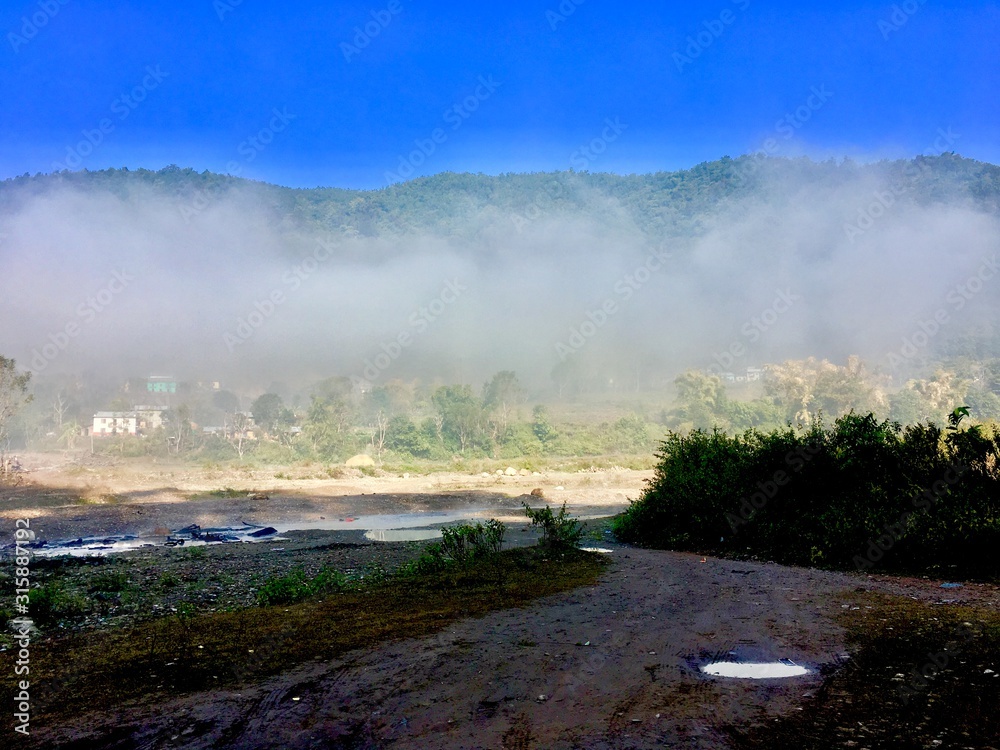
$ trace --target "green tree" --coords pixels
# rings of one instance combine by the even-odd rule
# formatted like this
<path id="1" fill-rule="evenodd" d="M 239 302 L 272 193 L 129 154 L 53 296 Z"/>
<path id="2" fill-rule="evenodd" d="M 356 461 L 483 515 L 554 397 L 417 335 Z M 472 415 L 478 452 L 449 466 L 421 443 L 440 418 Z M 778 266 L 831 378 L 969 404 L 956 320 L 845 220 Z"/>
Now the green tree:
<path id="1" fill-rule="evenodd" d="M 269 435 L 273 436 L 284 427 L 289 426 L 294 420 L 294 416 L 290 410 L 286 408 L 281 397 L 274 393 L 266 393 L 255 399 L 251 406 L 251 411 L 255 423 Z"/>
<path id="2" fill-rule="evenodd" d="M 317 453 L 325 457 L 342 456 L 357 446 L 351 429 L 353 413 L 348 404 L 341 399 L 314 396 L 303 425 L 303 435 Z"/>
<path id="3" fill-rule="evenodd" d="M 390 418 L 387 429 L 385 445 L 387 449 L 402 454 L 417 458 L 430 458 L 432 446 L 427 437 L 407 415 L 397 415 Z"/>
<path id="4" fill-rule="evenodd" d="M 678 413 L 682 420 L 691 422 L 695 428 L 705 429 L 710 428 L 723 419 L 726 403 L 725 388 L 720 377 L 695 370 L 689 370 L 678 376 L 674 382 L 677 393 Z"/>
<path id="5" fill-rule="evenodd" d="M 31 372 L 17 372 L 15 360 L 0 355 L 0 476 L 5 476 L 9 473 L 11 466 L 9 457 L 10 445 L 10 429 L 13 418 L 21 408 L 32 400 L 32 396 L 29 392 Z"/>
<path id="6" fill-rule="evenodd" d="M 445 443 L 451 449 L 457 449 L 461 453 L 481 443 L 484 436 L 485 414 L 479 401 L 473 394 L 470 386 L 465 385 L 440 386 L 432 395 L 432 401 L 437 409 L 441 419 L 441 433 Z"/>
<path id="7" fill-rule="evenodd" d="M 905 425 L 914 425 L 927 419 L 929 415 L 929 410 L 920 394 L 911 388 L 904 388 L 889 396 L 889 418 L 893 421 Z"/>
<path id="8" fill-rule="evenodd" d="M 533 419 L 532 424 L 532 432 L 544 448 L 557 437 L 557 433 L 550 423 L 546 406 L 539 404 L 533 408 L 532 415 Z"/>
<path id="9" fill-rule="evenodd" d="M 526 393 L 513 371 L 502 371 L 497 373 L 484 386 L 482 399 L 483 407 L 489 418 L 489 425 L 491 437 L 495 445 L 503 444 L 507 440 L 511 422 L 515 414 L 515 408 L 525 401 Z"/>

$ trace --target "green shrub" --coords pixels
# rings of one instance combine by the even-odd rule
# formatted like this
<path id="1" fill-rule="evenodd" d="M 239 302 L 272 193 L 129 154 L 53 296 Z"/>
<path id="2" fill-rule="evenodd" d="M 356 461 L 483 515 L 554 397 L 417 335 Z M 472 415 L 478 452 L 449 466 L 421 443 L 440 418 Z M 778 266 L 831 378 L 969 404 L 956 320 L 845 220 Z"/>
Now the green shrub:
<path id="1" fill-rule="evenodd" d="M 169 571 L 166 571 L 161 574 L 158 580 L 159 585 L 164 588 L 172 588 L 177 586 L 180 582 L 176 575 Z"/>
<path id="2" fill-rule="evenodd" d="M 55 624 L 63 620 L 71 620 L 84 616 L 89 610 L 89 603 L 86 598 L 74 592 L 68 591 L 60 581 L 52 581 L 29 592 L 29 612 L 32 619 L 39 625 Z"/>
<path id="3" fill-rule="evenodd" d="M 818 423 L 805 432 L 787 428 L 764 434 L 751 429 L 737 436 L 696 430 L 685 436 L 670 432 L 657 455 L 655 474 L 639 499 L 613 521 L 613 530 L 620 539 L 646 546 L 764 557 L 786 563 L 847 568 L 888 567 L 929 570 L 934 566 L 952 565 L 994 576 L 998 569 L 991 551 L 1000 540 L 1000 441 L 994 431 L 979 427 L 959 429 L 963 414 L 958 409 L 947 432 L 932 424 L 908 426 L 851 413 L 838 419 L 830 430 Z"/>
<path id="4" fill-rule="evenodd" d="M 100 573 L 94 576 L 89 586 L 89 592 L 94 593 L 98 592 L 113 593 L 124 591 L 130 587 L 130 581 L 128 575 L 125 571 L 112 571 Z"/>
<path id="5" fill-rule="evenodd" d="M 324 567 L 310 580 L 302 568 L 297 568 L 285 575 L 272 577 L 268 579 L 257 593 L 258 603 L 262 606 L 291 604 L 319 594 L 333 593 L 345 590 L 349 584 L 347 576 L 336 570 Z"/>
<path id="6" fill-rule="evenodd" d="M 489 519 L 485 525 L 478 522 L 474 525 L 465 524 L 442 529 L 442 541 L 440 545 L 442 554 L 460 564 L 466 564 L 474 560 L 499 553 L 501 548 L 505 532 L 505 527 L 503 523 L 494 519 Z"/>
<path id="7" fill-rule="evenodd" d="M 228 498 L 244 498 L 248 495 L 248 491 L 235 489 L 227 486 L 221 489 L 213 490 L 208 493 L 211 497 Z"/>
<path id="8" fill-rule="evenodd" d="M 569 518 L 565 501 L 558 514 L 553 514 L 551 508 L 547 505 L 540 509 L 532 509 L 527 503 L 523 504 L 527 516 L 530 520 L 532 526 L 540 526 L 542 531 L 541 546 L 551 549 L 565 549 L 577 547 L 582 537 L 583 531 L 580 522 L 574 519 Z"/>
<path id="9" fill-rule="evenodd" d="M 315 594 L 326 593 L 333 593 L 344 590 L 348 585 L 348 579 L 346 575 L 334 569 L 323 567 L 310 583 L 311 593 Z"/>
<path id="10" fill-rule="evenodd" d="M 412 577 L 423 576 L 439 572 L 448 566 L 449 562 L 444 553 L 441 544 L 433 543 L 426 546 L 418 559 L 403 564 L 399 569 L 398 574 L 403 577 Z"/>
<path id="11" fill-rule="evenodd" d="M 283 576 L 270 577 L 257 593 L 258 602 L 263 606 L 291 604 L 302 600 L 314 593 L 303 569 L 298 568 Z"/>
<path id="12" fill-rule="evenodd" d="M 506 528 L 503 523 L 495 519 L 489 519 L 485 523 L 467 524 L 442 528 L 442 542 L 427 544 L 418 559 L 404 564 L 397 573 L 402 576 L 421 576 L 436 573 L 453 565 L 466 566 L 484 559 L 496 557 L 501 551 Z"/>

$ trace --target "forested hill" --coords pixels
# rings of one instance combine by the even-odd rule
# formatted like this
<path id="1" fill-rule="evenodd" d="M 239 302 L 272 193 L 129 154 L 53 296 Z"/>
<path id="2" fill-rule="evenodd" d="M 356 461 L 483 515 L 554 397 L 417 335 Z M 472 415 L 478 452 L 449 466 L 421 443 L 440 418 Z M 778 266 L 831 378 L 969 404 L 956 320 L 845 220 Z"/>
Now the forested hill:
<path id="1" fill-rule="evenodd" d="M 0 182 L 0 212 L 11 213 L 26 200 L 62 188 L 111 193 L 126 202 L 165 199 L 176 204 L 179 219 L 189 218 L 219 199 L 238 197 L 240 204 L 256 211 L 264 211 L 288 229 L 332 232 L 367 237 L 397 237 L 415 233 L 464 238 L 478 237 L 484 227 L 502 224 L 515 231 L 540 217 L 565 218 L 581 215 L 604 225 L 626 225 L 652 238 L 696 235 L 703 222 L 740 202 L 744 210 L 755 201 L 779 206 L 805 195 L 813 201 L 829 194 L 858 193 L 842 218 L 845 224 L 858 221 L 868 209 L 879 212 L 873 202 L 926 205 L 947 203 L 993 214 L 1000 213 L 1000 167 L 950 154 L 868 164 L 749 156 L 703 163 L 687 170 L 636 175 L 567 172 L 490 175 L 443 173 L 369 191 L 334 188 L 292 189 L 225 175 L 172 166 L 157 171 L 118 169 L 26 175 Z"/>

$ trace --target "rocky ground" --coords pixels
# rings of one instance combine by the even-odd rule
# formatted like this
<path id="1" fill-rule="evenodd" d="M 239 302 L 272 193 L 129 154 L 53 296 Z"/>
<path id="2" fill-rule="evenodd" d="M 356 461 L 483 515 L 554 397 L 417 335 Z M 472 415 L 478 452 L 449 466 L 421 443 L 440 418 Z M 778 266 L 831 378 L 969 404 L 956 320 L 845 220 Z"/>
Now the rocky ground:
<path id="1" fill-rule="evenodd" d="M 103 708 L 58 725 L 33 722 L 33 746 L 83 748 L 578 748 L 728 748 L 733 731 L 800 711 L 836 670 L 852 659 L 841 616 L 852 609 L 850 595 L 873 590 L 945 607 L 970 604 L 996 611 L 1000 604 L 998 587 L 978 583 L 943 589 L 938 581 L 836 573 L 625 547 L 608 541 L 596 521 L 590 543 L 609 549 L 612 564 L 595 585 L 544 598 L 528 606 L 454 623 L 435 635 L 387 643 L 325 662 L 296 667 L 260 682 L 182 696 L 163 704 Z M 613 514 L 637 494 L 649 473 L 621 471 L 506 477 L 452 474 L 421 477 L 274 478 L 259 474 L 239 478 L 174 467 L 152 477 L 126 466 L 45 465 L 33 463 L 32 483 L 4 493 L 1 517 L 12 531 L 14 518 L 31 516 L 33 527 L 54 538 L 91 533 L 147 532 L 197 523 L 206 526 L 245 521 L 259 523 L 460 508 L 471 517 L 498 516 L 510 521 L 512 544 L 532 541 L 518 507 L 531 488 L 585 516 Z M 261 579 L 300 566 L 312 570 L 322 565 L 362 571 L 376 565 L 390 568 L 419 553 L 420 543 L 371 543 L 358 529 L 290 533 L 280 542 L 219 545 L 192 550 L 153 548 L 121 555 L 122 562 L 40 562 L 38 576 L 61 576 L 82 590 L 97 572 L 123 571 L 129 584 L 105 597 L 75 628 L 113 628 L 187 602 L 204 609 L 249 606 Z M 744 658 L 788 659 L 811 668 L 808 676 L 782 680 L 730 680 L 705 676 L 699 666 L 731 651 Z M 221 487 L 237 487 L 238 498 L 206 495 Z"/>

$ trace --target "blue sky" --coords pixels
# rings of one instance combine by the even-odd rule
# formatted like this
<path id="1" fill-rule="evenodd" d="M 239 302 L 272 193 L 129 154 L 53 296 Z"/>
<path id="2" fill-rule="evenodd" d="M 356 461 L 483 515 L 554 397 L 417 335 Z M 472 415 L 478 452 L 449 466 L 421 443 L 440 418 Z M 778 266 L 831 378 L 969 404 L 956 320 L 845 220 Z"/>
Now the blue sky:
<path id="1" fill-rule="evenodd" d="M 752 0 L 670 3 L 546 0 L 480 4 L 393 0 L 270 3 L 257 0 L 178 0 L 152 3 L 85 0 L 4 0 L 0 6 L 0 82 L 7 104 L 0 112 L 0 178 L 60 168 L 161 167 L 171 163 L 298 187 L 378 188 L 404 177 L 448 171 L 492 172 L 580 169 L 625 173 L 686 168 L 705 160 L 763 150 L 773 154 L 870 159 L 934 152 L 949 132 L 947 151 L 1000 163 L 1000 6 L 981 2 L 830 2 L 820 6 Z"/>

